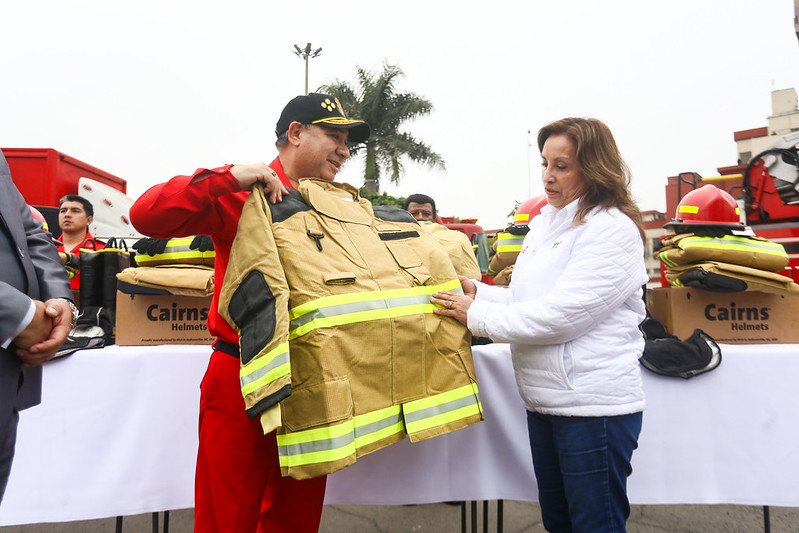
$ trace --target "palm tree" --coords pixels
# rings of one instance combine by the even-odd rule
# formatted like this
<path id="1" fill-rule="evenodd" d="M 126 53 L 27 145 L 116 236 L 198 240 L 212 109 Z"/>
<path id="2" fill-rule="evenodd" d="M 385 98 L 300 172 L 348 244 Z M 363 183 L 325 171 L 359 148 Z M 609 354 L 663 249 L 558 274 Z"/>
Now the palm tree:
<path id="1" fill-rule="evenodd" d="M 379 76 L 360 67 L 357 68 L 358 88 L 353 88 L 349 83 L 336 79 L 330 84 L 321 86 L 319 90 L 337 97 L 350 118 L 365 120 L 371 127 L 371 137 L 363 144 L 350 148 L 353 157 L 365 153 L 364 186 L 369 194 L 378 193 L 381 175 L 388 175 L 392 183 L 398 183 L 404 172 L 403 156 L 416 163 L 445 170 L 445 162 L 441 156 L 409 133 L 398 131 L 403 123 L 430 114 L 433 109 L 431 102 L 413 93 L 396 93 L 395 82 L 404 75 L 399 66 L 384 62 L 382 71 Z"/>

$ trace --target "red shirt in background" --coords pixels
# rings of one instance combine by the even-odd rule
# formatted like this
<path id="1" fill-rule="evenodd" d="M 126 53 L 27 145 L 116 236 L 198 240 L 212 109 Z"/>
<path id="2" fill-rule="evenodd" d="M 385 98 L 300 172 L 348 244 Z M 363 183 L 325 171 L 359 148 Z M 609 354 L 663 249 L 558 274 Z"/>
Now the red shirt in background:
<path id="1" fill-rule="evenodd" d="M 88 230 L 86 236 L 82 242 L 74 247 L 69 253 L 79 256 L 81 248 L 92 250 L 94 249 L 98 250 L 103 248 L 104 244 L 94 238 Z M 70 281 L 70 288 L 73 290 L 79 290 L 80 286 L 80 273 L 78 272 Z M 65 252 L 63 242 L 62 243 L 63 234 L 56 240 L 57 242 L 56 247 L 59 252 Z"/>

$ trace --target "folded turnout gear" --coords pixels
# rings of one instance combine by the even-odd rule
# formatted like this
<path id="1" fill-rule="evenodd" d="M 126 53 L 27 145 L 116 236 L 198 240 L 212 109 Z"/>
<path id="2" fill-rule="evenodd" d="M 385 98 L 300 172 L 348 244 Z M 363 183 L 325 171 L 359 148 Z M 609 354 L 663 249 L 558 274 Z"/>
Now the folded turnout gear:
<path id="1" fill-rule="evenodd" d="M 493 281 L 494 285 L 503 286 L 509 286 L 509 285 L 515 265 L 509 265 L 494 275 Z"/>
<path id="2" fill-rule="evenodd" d="M 644 351 L 639 361 L 646 369 L 661 375 L 687 379 L 712 370 L 720 365 L 722 357 L 720 348 L 713 338 L 700 329 L 696 329 L 690 337 L 682 341 L 676 336 L 667 334 L 660 322 L 648 316 L 640 326 L 646 338 Z"/>
<path id="3" fill-rule="evenodd" d="M 492 252 L 489 259 L 489 266 L 488 273 L 495 276 L 494 283 L 507 286 L 509 283 L 511 271 L 506 272 L 502 278 L 503 282 L 497 283 L 496 277 L 506 269 L 514 265 L 522 246 L 523 241 L 526 235 L 529 231 L 529 227 L 526 224 L 520 225 L 509 225 L 504 231 L 497 233 L 497 238 L 492 247 Z"/>
<path id="4" fill-rule="evenodd" d="M 69 279 L 73 279 L 80 271 L 80 265 L 79 254 L 75 254 L 68 252 L 58 252 L 61 260 L 64 265 L 68 275 Z"/>
<path id="5" fill-rule="evenodd" d="M 209 235 L 197 235 L 188 237 L 164 239 L 146 238 L 139 239 L 133 246 L 136 253 L 134 260 L 140 266 L 150 267 L 164 265 L 184 264 L 214 266 L 215 254 L 213 243 Z"/>
<path id="6" fill-rule="evenodd" d="M 126 293 L 141 294 L 166 294 L 203 297 L 212 295 L 214 291 L 214 270 L 210 267 L 198 265 L 173 264 L 154 267 L 130 267 L 125 269 L 116 276 L 119 282 L 119 290 Z M 141 288 L 157 289 L 159 292 L 146 291 Z"/>
<path id="7" fill-rule="evenodd" d="M 657 253 L 659 258 L 667 268 L 673 268 L 678 266 L 709 261 L 716 261 L 728 264 L 733 264 L 771 272 L 779 272 L 787 266 L 789 259 L 782 245 L 757 236 L 725 235 L 717 236 L 697 235 L 693 233 L 687 233 L 670 236 L 662 240 L 663 247 Z"/>
<path id="8" fill-rule="evenodd" d="M 688 286 L 716 292 L 731 292 L 736 290 L 754 290 L 778 294 L 799 293 L 799 286 L 791 278 L 767 271 L 734 264 L 729 264 L 716 261 L 705 261 L 705 262 L 682 265 L 670 268 L 666 272 L 666 278 L 671 285 L 678 286 Z M 690 271 L 691 274 L 685 277 Z"/>

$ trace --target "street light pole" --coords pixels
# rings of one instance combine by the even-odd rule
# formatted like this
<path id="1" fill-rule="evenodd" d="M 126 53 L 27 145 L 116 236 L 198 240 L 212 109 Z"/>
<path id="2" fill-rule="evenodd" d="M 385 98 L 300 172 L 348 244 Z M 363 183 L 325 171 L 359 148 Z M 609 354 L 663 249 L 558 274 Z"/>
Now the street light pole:
<path id="1" fill-rule="evenodd" d="M 310 49 L 312 48 L 310 41 L 306 46 L 302 49 L 295 44 L 294 46 L 295 50 L 294 53 L 299 57 L 305 61 L 305 94 L 308 95 L 308 84 L 309 58 L 314 58 L 320 55 L 322 48 L 320 47 L 315 50 Z"/>

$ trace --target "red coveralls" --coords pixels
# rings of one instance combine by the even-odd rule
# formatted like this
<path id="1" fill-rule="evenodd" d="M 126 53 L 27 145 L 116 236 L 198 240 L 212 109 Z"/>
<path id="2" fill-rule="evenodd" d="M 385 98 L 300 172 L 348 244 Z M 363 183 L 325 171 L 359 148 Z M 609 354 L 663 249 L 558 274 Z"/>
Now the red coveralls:
<path id="1" fill-rule="evenodd" d="M 104 244 L 94 238 L 91 233 L 87 230 L 86 236 L 82 242 L 68 252 L 79 256 L 81 248 L 92 250 L 92 249 L 99 250 L 103 248 Z M 70 288 L 73 290 L 79 290 L 80 286 L 80 275 L 79 270 L 74 277 L 70 279 Z M 56 247 L 59 252 L 65 252 L 63 242 L 62 243 L 63 233 L 57 240 Z M 92 241 L 93 244 L 86 245 L 86 241 Z"/>
<path id="2" fill-rule="evenodd" d="M 199 425 L 199 444 L 195 483 L 195 533 L 253 532 L 277 532 L 298 533 L 318 531 L 323 504 L 326 476 L 300 481 L 281 476 L 275 433 L 264 435 L 259 420 L 247 417 L 239 382 L 239 359 L 215 348 L 201 385 Z M 195 235 L 211 235 L 215 249 L 215 289 L 208 319 L 208 330 L 220 340 L 238 347 L 238 335 L 217 312 L 219 294 L 244 202 L 249 192 L 240 191 L 236 178 L 229 172 L 232 165 L 209 170 L 199 169 L 191 176 L 178 176 L 145 192 L 131 207 L 130 218 L 135 228 L 144 234 L 159 238 Z M 270 165 L 287 188 L 291 186 L 277 157 Z"/>

